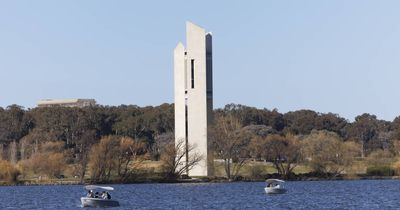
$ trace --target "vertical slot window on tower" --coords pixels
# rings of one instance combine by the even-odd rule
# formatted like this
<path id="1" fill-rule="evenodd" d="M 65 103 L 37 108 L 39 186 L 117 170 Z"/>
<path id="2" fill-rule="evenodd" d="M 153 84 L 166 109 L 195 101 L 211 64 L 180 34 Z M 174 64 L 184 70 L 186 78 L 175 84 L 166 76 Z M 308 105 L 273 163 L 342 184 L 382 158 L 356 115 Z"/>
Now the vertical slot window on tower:
<path id="1" fill-rule="evenodd" d="M 194 59 L 191 59 L 191 88 L 194 89 Z"/>

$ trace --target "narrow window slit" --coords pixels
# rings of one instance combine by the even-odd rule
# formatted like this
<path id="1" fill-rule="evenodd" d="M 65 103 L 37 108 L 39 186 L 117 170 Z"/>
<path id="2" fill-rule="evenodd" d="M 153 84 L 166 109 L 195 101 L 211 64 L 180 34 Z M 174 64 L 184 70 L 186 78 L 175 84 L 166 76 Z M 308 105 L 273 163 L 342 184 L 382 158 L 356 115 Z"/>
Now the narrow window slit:
<path id="1" fill-rule="evenodd" d="M 194 59 L 191 59 L 191 88 L 194 89 Z"/>

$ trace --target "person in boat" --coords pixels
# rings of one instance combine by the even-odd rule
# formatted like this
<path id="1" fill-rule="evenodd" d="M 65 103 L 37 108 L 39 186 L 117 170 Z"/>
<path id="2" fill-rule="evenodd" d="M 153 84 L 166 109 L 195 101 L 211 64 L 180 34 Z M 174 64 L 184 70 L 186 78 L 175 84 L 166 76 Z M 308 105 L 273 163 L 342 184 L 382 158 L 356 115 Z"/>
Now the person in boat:
<path id="1" fill-rule="evenodd" d="M 99 198 L 99 192 L 96 192 L 94 198 Z"/>
<path id="2" fill-rule="evenodd" d="M 107 196 L 105 191 L 103 191 L 101 195 L 102 199 L 107 199 Z"/>
<path id="3" fill-rule="evenodd" d="M 95 197 L 94 196 L 93 190 L 88 190 L 87 197 L 91 198 Z"/>
<path id="4" fill-rule="evenodd" d="M 105 199 L 111 199 L 111 196 L 108 192 L 104 191 L 102 193 L 102 198 Z"/>

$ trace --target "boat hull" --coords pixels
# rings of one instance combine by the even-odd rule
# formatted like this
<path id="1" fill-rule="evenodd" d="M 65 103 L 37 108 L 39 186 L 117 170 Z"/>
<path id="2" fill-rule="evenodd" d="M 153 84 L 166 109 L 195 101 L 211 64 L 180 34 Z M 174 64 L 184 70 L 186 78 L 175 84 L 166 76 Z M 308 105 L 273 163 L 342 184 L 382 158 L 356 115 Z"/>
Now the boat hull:
<path id="1" fill-rule="evenodd" d="M 81 201 L 82 207 L 115 207 L 119 206 L 119 202 L 115 200 L 110 199 L 92 198 L 85 197 L 81 197 Z"/>
<path id="2" fill-rule="evenodd" d="M 287 192 L 287 190 L 283 188 L 265 188 L 265 192 L 268 194 L 282 194 Z"/>

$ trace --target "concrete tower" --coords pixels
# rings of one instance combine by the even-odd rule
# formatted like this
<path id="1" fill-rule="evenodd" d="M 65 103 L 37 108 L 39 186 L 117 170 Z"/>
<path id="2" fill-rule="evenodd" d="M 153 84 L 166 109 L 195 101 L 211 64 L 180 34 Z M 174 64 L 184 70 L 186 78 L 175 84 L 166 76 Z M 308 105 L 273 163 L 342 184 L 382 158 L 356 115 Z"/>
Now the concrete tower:
<path id="1" fill-rule="evenodd" d="M 175 94 L 175 142 L 184 141 L 186 145 L 191 145 L 196 147 L 190 153 L 186 152 L 186 162 L 190 157 L 190 155 L 196 153 L 203 156 L 202 161 L 187 173 L 190 176 L 209 176 L 213 175 L 213 153 L 211 143 L 208 138 L 209 134 L 209 127 L 212 122 L 213 99 L 212 76 L 212 37 L 211 33 L 207 33 L 204 29 L 190 22 L 186 22 L 186 50 L 182 43 L 178 43 L 174 51 L 174 72 Z"/>

